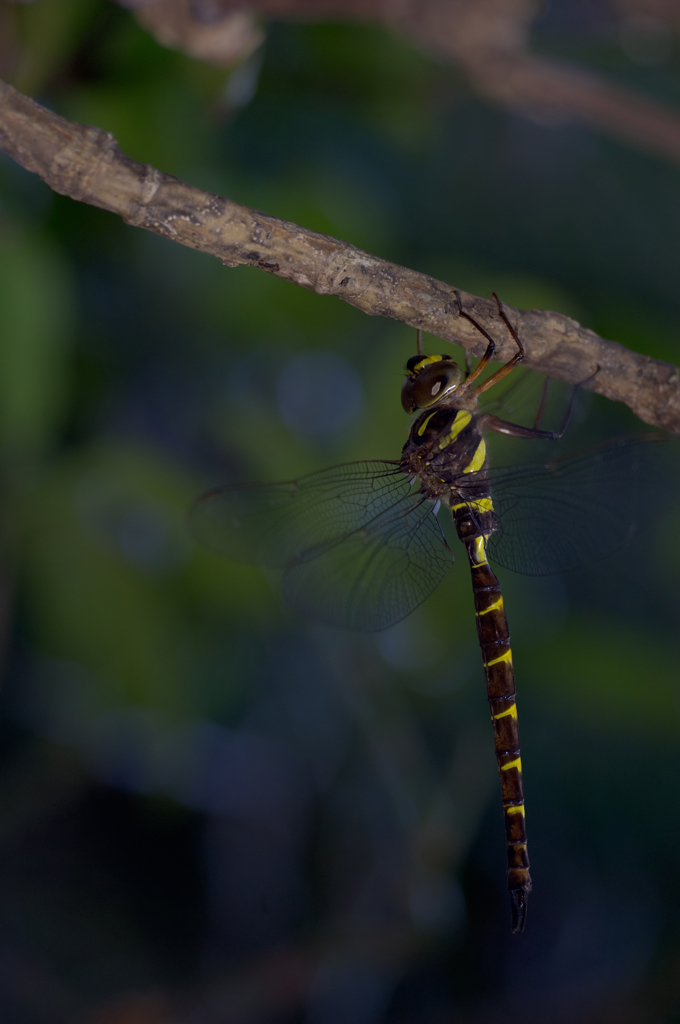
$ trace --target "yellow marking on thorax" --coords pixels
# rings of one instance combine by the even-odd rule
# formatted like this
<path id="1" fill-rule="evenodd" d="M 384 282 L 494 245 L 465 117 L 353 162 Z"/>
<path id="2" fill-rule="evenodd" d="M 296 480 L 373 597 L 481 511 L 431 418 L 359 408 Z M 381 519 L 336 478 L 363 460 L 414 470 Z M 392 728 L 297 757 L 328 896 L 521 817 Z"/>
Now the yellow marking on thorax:
<path id="1" fill-rule="evenodd" d="M 486 608 L 476 613 L 478 617 L 491 612 L 502 608 L 504 603 L 503 601 L 503 597 L 501 596 L 493 603 Z"/>
<path id="2" fill-rule="evenodd" d="M 486 663 L 486 667 L 490 667 L 496 664 L 503 662 L 507 662 L 512 663 L 512 653 L 511 649 L 509 649 L 497 658 L 493 660 Z"/>
<path id="3" fill-rule="evenodd" d="M 504 809 L 506 814 L 510 815 L 515 814 L 521 814 L 525 817 L 525 809 L 523 805 L 512 805 L 514 806 L 505 807 Z"/>
<path id="4" fill-rule="evenodd" d="M 437 409 L 426 418 L 418 429 L 418 436 L 422 436 L 426 429 L 427 425 L 433 416 L 437 413 Z"/>
<path id="5" fill-rule="evenodd" d="M 468 425 L 472 417 L 470 412 L 466 410 L 460 410 L 456 415 L 449 432 L 440 443 L 439 448 L 442 449 L 453 442 Z"/>
<path id="6" fill-rule="evenodd" d="M 426 366 L 439 361 L 443 358 L 441 354 L 433 354 L 425 357 L 416 364 L 411 371 L 411 374 L 414 375 Z"/>
<path id="7" fill-rule="evenodd" d="M 509 708 L 497 714 L 493 715 L 493 719 L 495 720 L 503 717 L 510 716 L 517 719 L 517 712 L 516 705 L 513 703 Z"/>
<path id="8" fill-rule="evenodd" d="M 463 471 L 465 473 L 469 473 L 476 472 L 483 468 L 486 458 L 486 448 L 485 441 L 482 439 L 470 463 Z"/>
<path id="9" fill-rule="evenodd" d="M 459 503 L 452 506 L 452 511 L 455 511 L 461 508 L 467 508 L 472 512 L 476 512 L 480 513 L 493 511 L 493 503 L 491 497 L 481 498 Z"/>
<path id="10" fill-rule="evenodd" d="M 512 768 L 517 768 L 517 770 L 521 772 L 522 768 L 521 763 L 521 759 L 520 757 L 504 765 L 500 766 L 502 771 L 508 770 Z"/>
<path id="11" fill-rule="evenodd" d="M 484 536 L 480 536 L 473 539 L 472 543 L 473 553 L 475 560 L 472 567 L 477 567 L 481 565 L 487 564 L 487 561 L 485 547 L 486 539 Z"/>

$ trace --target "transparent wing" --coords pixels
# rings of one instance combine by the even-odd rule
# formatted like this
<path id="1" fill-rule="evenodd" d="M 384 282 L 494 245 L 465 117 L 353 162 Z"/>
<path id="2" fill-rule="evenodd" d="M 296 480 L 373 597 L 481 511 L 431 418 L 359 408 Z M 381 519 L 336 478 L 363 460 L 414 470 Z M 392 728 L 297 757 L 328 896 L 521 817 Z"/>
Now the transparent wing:
<path id="1" fill-rule="evenodd" d="M 526 426 L 533 426 L 537 413 L 542 409 L 539 426 L 543 429 L 559 429 L 572 397 L 573 387 L 561 381 L 553 379 L 547 380 L 544 375 L 524 367 L 520 367 L 499 384 L 493 388 L 482 398 L 481 407 L 483 412 L 491 412 L 506 420 Z M 577 400 L 577 407 L 590 401 L 590 393 L 580 391 Z M 572 416 L 572 423 L 579 418 L 577 414 Z"/>
<path id="2" fill-rule="evenodd" d="M 386 628 L 407 615 L 433 591 L 453 562 L 430 504 L 413 488 L 396 463 L 374 461 L 350 464 L 315 473 L 296 481 L 270 485 L 227 487 L 208 493 L 195 504 L 191 518 L 196 539 L 229 558 L 284 569 L 282 588 L 284 599 L 302 613 L 332 624 L 370 631 Z"/>
<path id="3" fill-rule="evenodd" d="M 501 566 L 526 575 L 548 575 L 573 569 L 601 559 L 627 543 L 640 519 L 650 513 L 655 503 L 659 480 L 658 454 L 668 446 L 656 435 L 643 435 L 638 438 L 615 440 L 576 454 L 542 463 L 489 470 L 484 476 L 491 492 L 500 527 L 488 541 L 488 555 Z"/>
<path id="4" fill-rule="evenodd" d="M 285 600 L 299 611 L 327 623 L 367 631 L 386 629 L 406 616 L 428 597 L 451 567 L 453 556 L 444 539 L 430 503 L 417 493 L 404 497 L 338 543 L 311 550 L 289 566 L 283 576 L 282 591 Z"/>
<path id="5" fill-rule="evenodd" d="M 295 557 L 320 545 L 336 542 L 384 511 L 411 492 L 408 480 L 395 463 L 376 461 L 348 464 L 313 473 L 298 480 L 272 484 L 223 487 L 210 492 L 197 501 L 191 513 L 191 524 L 198 541 L 234 561 L 249 562 L 282 569 Z"/>

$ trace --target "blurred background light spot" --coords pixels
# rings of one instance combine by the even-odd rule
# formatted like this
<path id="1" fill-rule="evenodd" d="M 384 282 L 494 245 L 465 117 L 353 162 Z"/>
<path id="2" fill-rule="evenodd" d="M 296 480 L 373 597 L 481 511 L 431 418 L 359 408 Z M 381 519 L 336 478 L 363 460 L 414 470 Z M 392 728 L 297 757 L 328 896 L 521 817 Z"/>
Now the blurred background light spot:
<path id="1" fill-rule="evenodd" d="M 177 511 L 150 499 L 127 494 L 122 484 L 103 475 L 89 474 L 77 480 L 74 490 L 74 503 L 77 517 L 88 533 L 101 544 L 120 553 L 127 561 L 146 570 L 163 573 L 177 568 L 185 562 L 189 554 L 189 542 L 184 530 L 179 529 L 171 514 Z"/>
<path id="2" fill-rule="evenodd" d="M 140 505 L 125 509 L 119 517 L 116 529 L 116 537 L 121 551 L 131 562 L 151 568 L 166 568 L 169 551 L 169 541 L 167 524 L 155 508 Z"/>
<path id="3" fill-rule="evenodd" d="M 262 50 L 258 49 L 245 60 L 229 77 L 224 92 L 224 97 L 227 108 L 238 109 L 246 106 L 256 96 L 262 63 Z"/>
<path id="4" fill-rule="evenodd" d="M 292 431 L 309 441 L 324 446 L 339 443 L 358 423 L 364 402 L 363 389 L 358 374 L 349 362 L 335 352 L 313 351 L 294 356 L 279 375 L 276 387 L 277 404 L 283 420 Z"/>
<path id="5" fill-rule="evenodd" d="M 441 633 L 435 631 L 426 616 L 418 611 L 388 629 L 375 634 L 375 642 L 380 655 L 387 665 L 402 672 L 423 671 L 435 665 L 443 657 L 445 646 Z"/>

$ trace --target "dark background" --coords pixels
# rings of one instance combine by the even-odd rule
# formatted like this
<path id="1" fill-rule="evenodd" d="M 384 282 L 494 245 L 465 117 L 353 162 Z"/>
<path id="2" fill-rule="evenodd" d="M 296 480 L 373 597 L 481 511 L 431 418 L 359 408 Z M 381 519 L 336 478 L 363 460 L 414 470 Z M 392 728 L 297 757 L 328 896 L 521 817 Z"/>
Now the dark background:
<path id="1" fill-rule="evenodd" d="M 3 156 L 0 162 L 0 418 L 5 662 L 0 729 L 0 1016 L 6 1024 L 225 1022 L 244 1024 L 416 1024 L 568 1021 L 667 1024 L 680 1020 L 678 531 L 672 513 L 620 554 L 566 577 L 531 580 L 500 571 L 513 633 L 534 885 L 526 933 L 510 936 L 502 817 L 468 574 L 464 560 L 412 617 L 384 634 L 356 636 L 308 624 L 287 611 L 259 570 L 229 564 L 194 545 L 184 519 L 190 503 L 204 488 L 229 479 L 276 480 L 353 458 L 397 458 L 408 430 L 398 395 L 414 332 L 248 268 L 231 269 L 58 195 Z M 483 102 L 456 71 L 378 26 L 272 23 L 263 47 L 236 71 L 217 69 L 160 46 L 126 11 L 102 0 L 41 1 L 4 9 L 21 60 L 10 67 L 15 84 L 62 115 L 112 131 L 125 153 L 208 190 L 326 233 L 484 296 L 494 290 L 513 306 L 557 309 L 640 352 L 678 363 L 680 196 L 677 167 L 565 118 L 546 124 Z M 534 46 L 680 106 L 680 54 L 674 41 L 651 54 L 624 44 L 605 6 L 553 3 L 534 27 Z M 594 398 L 578 416 L 592 415 L 609 435 L 633 429 L 626 411 Z"/>

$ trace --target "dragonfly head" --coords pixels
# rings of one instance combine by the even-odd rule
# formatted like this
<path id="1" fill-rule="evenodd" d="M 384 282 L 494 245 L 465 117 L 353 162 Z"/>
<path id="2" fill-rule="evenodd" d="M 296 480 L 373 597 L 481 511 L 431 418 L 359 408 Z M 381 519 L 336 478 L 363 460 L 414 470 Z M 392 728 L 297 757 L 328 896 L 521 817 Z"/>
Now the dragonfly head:
<path id="1" fill-rule="evenodd" d="M 438 403 L 444 396 L 448 395 L 460 385 L 464 378 L 463 371 L 453 359 L 446 355 L 418 355 L 410 358 L 407 363 L 407 375 L 402 388 L 401 398 L 403 407 L 410 414 L 417 409 L 425 409 Z"/>

